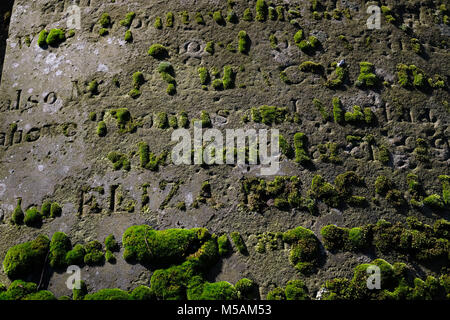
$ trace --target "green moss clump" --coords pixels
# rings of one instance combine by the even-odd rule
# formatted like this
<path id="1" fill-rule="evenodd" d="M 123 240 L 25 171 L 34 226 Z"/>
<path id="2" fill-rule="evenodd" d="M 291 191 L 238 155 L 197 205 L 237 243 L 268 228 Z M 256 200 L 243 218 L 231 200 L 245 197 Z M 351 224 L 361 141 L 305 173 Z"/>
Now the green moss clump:
<path id="1" fill-rule="evenodd" d="M 11 283 L 7 291 L 0 292 L 0 301 L 5 300 L 20 300 L 24 299 L 27 295 L 33 294 L 37 292 L 37 285 L 34 283 L 30 282 L 26 282 L 22 280 L 16 280 Z"/>
<path id="2" fill-rule="evenodd" d="M 304 39 L 304 33 L 302 29 L 300 29 L 295 33 L 294 38 L 294 42 L 300 49 L 300 44 Z"/>
<path id="3" fill-rule="evenodd" d="M 450 176 L 448 175 L 441 175 L 438 177 L 442 185 L 442 190 L 443 188 L 442 194 L 442 198 L 444 202 L 447 206 L 450 205 Z"/>
<path id="4" fill-rule="evenodd" d="M 253 21 L 253 16 L 252 12 L 250 8 L 246 8 L 243 13 L 243 18 L 241 18 L 245 21 L 249 22 Z"/>
<path id="5" fill-rule="evenodd" d="M 349 233 L 348 229 L 335 226 L 336 225 L 327 225 L 322 228 L 320 232 L 324 240 L 324 245 L 326 249 L 332 252 L 337 251 L 344 248 L 346 239 L 348 238 L 348 233 Z"/>
<path id="6" fill-rule="evenodd" d="M 84 249 L 83 245 L 79 244 L 76 244 L 73 249 L 67 252 L 65 258 L 67 265 L 76 265 L 81 266 L 84 262 L 84 257 L 86 253 L 85 249 Z"/>
<path id="7" fill-rule="evenodd" d="M 179 127 L 184 128 L 188 128 L 189 126 L 189 119 L 188 115 L 185 111 L 181 111 L 183 112 L 180 112 L 178 121 Z"/>
<path id="8" fill-rule="evenodd" d="M 323 66 L 319 63 L 317 63 L 310 61 L 306 61 L 299 65 L 299 67 L 300 71 L 305 72 L 310 72 L 318 74 L 323 74 L 324 70 Z"/>
<path id="9" fill-rule="evenodd" d="M 166 15 L 166 27 L 173 27 L 174 25 L 174 16 L 173 12 L 168 12 Z"/>
<path id="10" fill-rule="evenodd" d="M 365 117 L 360 106 L 356 106 L 356 104 L 353 108 L 353 112 L 346 112 L 345 115 L 345 121 L 352 124 L 360 124 L 360 123 L 365 121 Z"/>
<path id="11" fill-rule="evenodd" d="M 127 108 L 121 108 L 117 109 L 114 109 L 109 111 L 112 117 L 116 119 L 117 121 L 117 125 L 120 133 L 132 132 L 136 129 L 135 125 L 133 123 L 131 114 Z"/>
<path id="12" fill-rule="evenodd" d="M 42 218 L 41 214 L 36 207 L 32 207 L 27 210 L 26 211 L 25 216 L 23 221 L 25 224 L 26 225 L 30 227 L 40 227 L 40 226 L 42 223 Z"/>
<path id="13" fill-rule="evenodd" d="M 384 195 L 390 190 L 393 189 L 393 185 L 391 181 L 385 176 L 378 176 L 375 182 L 375 190 L 377 194 Z"/>
<path id="14" fill-rule="evenodd" d="M 310 274 L 316 270 L 320 256 L 320 243 L 319 241 L 312 231 L 302 227 L 297 227 L 297 228 L 287 231 L 283 235 L 283 241 L 291 245 L 289 260 L 300 273 L 305 274 Z"/>
<path id="15" fill-rule="evenodd" d="M 106 28 L 110 27 L 111 25 L 111 18 L 109 14 L 107 13 L 103 13 L 98 22 L 101 27 Z"/>
<path id="16" fill-rule="evenodd" d="M 208 71 L 207 68 L 203 67 L 199 67 L 201 68 L 198 68 L 198 72 L 200 79 L 200 83 L 203 85 L 207 85 L 210 81 L 210 76 Z"/>
<path id="17" fill-rule="evenodd" d="M 204 17 L 203 16 L 201 12 L 197 12 L 195 16 L 195 20 L 197 24 L 201 25 L 205 25 Z"/>
<path id="18" fill-rule="evenodd" d="M 50 245 L 49 263 L 51 267 L 57 269 L 65 267 L 67 265 L 66 258 L 67 253 L 71 250 L 72 246 L 70 240 L 65 233 L 61 232 L 56 232 L 53 236 Z"/>
<path id="19" fill-rule="evenodd" d="M 256 300 L 259 296 L 258 292 L 258 288 L 256 284 L 253 280 L 245 278 L 238 280 L 235 285 L 235 289 L 237 290 L 238 299 L 241 300 Z"/>
<path id="20" fill-rule="evenodd" d="M 51 206 L 51 202 L 49 201 L 44 201 L 42 205 L 41 206 L 41 213 L 42 217 L 49 217 L 50 215 Z"/>
<path id="21" fill-rule="evenodd" d="M 165 59 L 167 56 L 168 58 L 168 49 L 164 46 L 160 44 L 154 44 L 149 48 L 148 53 L 149 55 L 156 59 Z"/>
<path id="22" fill-rule="evenodd" d="M 341 203 L 341 196 L 333 185 L 323 179 L 321 175 L 316 175 L 312 180 L 310 192 L 312 196 L 319 200 L 323 201 L 328 205 L 335 208 L 339 207 Z"/>
<path id="23" fill-rule="evenodd" d="M 105 28 L 101 28 L 100 30 L 99 28 L 99 35 L 103 37 L 108 35 L 109 34 L 109 30 Z"/>
<path id="24" fill-rule="evenodd" d="M 239 253 L 246 255 L 248 254 L 248 251 L 244 241 L 242 237 L 239 232 L 232 232 L 230 235 L 231 238 Z"/>
<path id="25" fill-rule="evenodd" d="M 216 91 L 220 91 L 224 89 L 223 81 L 220 79 L 215 79 L 214 81 L 213 79 L 212 85 L 213 87 Z"/>
<path id="26" fill-rule="evenodd" d="M 104 254 L 102 250 L 102 245 L 99 241 L 95 240 L 90 242 L 85 245 L 85 249 L 86 253 L 84 257 L 84 263 L 89 266 L 94 266 L 103 265 L 105 260 L 105 258 Z"/>
<path id="27" fill-rule="evenodd" d="M 223 71 L 224 75 L 223 76 L 222 81 L 224 89 L 231 89 L 235 87 L 235 74 L 231 66 L 225 65 Z"/>
<path id="28" fill-rule="evenodd" d="M 209 43 L 208 41 L 205 47 L 205 52 L 209 53 L 209 54 L 213 55 L 215 51 L 214 47 L 214 43 L 213 41 L 209 41 Z"/>
<path id="29" fill-rule="evenodd" d="M 161 17 L 157 16 L 159 17 L 156 17 L 154 23 L 154 27 L 157 29 L 162 29 L 163 26 Z"/>
<path id="30" fill-rule="evenodd" d="M 128 12 L 125 17 L 125 19 L 124 19 L 119 22 L 121 26 L 123 26 L 127 28 L 130 28 L 133 21 L 136 16 L 135 12 Z"/>
<path id="31" fill-rule="evenodd" d="M 133 75 L 133 87 L 137 89 L 138 89 L 145 83 L 145 79 L 143 73 L 141 72 L 135 72 Z"/>
<path id="32" fill-rule="evenodd" d="M 223 235 L 217 238 L 218 248 L 220 257 L 221 256 L 226 256 L 230 251 L 230 243 L 228 238 L 226 234 Z"/>
<path id="33" fill-rule="evenodd" d="M 44 264 L 49 248 L 50 241 L 46 236 L 40 235 L 35 240 L 17 245 L 12 247 L 7 251 L 3 264 L 3 269 L 6 275 L 11 279 L 24 278 L 35 270 L 40 270 Z"/>
<path id="34" fill-rule="evenodd" d="M 306 286 L 303 281 L 299 280 L 291 280 L 286 284 L 285 291 L 286 300 L 310 300 L 310 298 L 308 294 L 308 290 Z"/>
<path id="35" fill-rule="evenodd" d="M 428 147 L 428 145 L 425 139 L 421 138 L 418 138 L 416 141 L 416 146 L 413 152 L 418 161 L 425 163 L 429 162 L 430 158 Z"/>
<path id="36" fill-rule="evenodd" d="M 332 101 L 333 109 L 333 115 L 335 123 L 342 124 L 343 124 L 344 120 L 344 116 L 343 111 L 342 104 L 339 97 L 334 97 Z"/>
<path id="37" fill-rule="evenodd" d="M 377 160 L 381 162 L 381 163 L 385 165 L 389 164 L 390 160 L 390 154 L 389 150 L 385 145 L 381 145 L 378 150 L 377 154 L 376 155 Z"/>
<path id="38" fill-rule="evenodd" d="M 65 33 L 63 30 L 59 29 L 52 29 L 49 33 L 46 39 L 46 43 L 50 46 L 55 47 L 66 40 Z"/>
<path id="39" fill-rule="evenodd" d="M 213 18 L 215 22 L 219 25 L 224 26 L 226 24 L 225 20 L 222 15 L 222 12 L 220 11 L 215 11 L 213 14 Z"/>
<path id="40" fill-rule="evenodd" d="M 376 74 L 374 73 L 375 69 L 373 64 L 368 62 L 360 62 L 360 74 L 355 84 L 356 86 L 361 87 L 368 87 L 366 88 L 374 87 L 378 86 L 380 81 Z"/>
<path id="41" fill-rule="evenodd" d="M 83 300 L 98 300 L 103 301 L 122 300 L 131 300 L 131 297 L 129 293 L 120 289 L 102 289 L 95 293 L 85 295 Z"/>
<path id="42" fill-rule="evenodd" d="M 157 156 L 152 153 L 149 148 L 148 144 L 147 144 L 143 142 L 138 144 L 140 157 L 141 167 L 148 169 L 152 171 L 156 171 L 158 170 L 160 165 L 164 165 L 166 158 L 167 155 L 164 151 L 161 155 Z"/>
<path id="43" fill-rule="evenodd" d="M 282 288 L 276 287 L 278 288 L 275 288 L 268 293 L 266 297 L 266 300 L 286 300 L 286 297 L 285 292 Z"/>
<path id="44" fill-rule="evenodd" d="M 102 137 L 106 136 L 107 132 L 107 127 L 105 122 L 104 121 L 100 121 L 97 126 L 97 135 L 101 137 Z"/>
<path id="45" fill-rule="evenodd" d="M 247 55 L 250 49 L 250 39 L 246 31 L 241 30 L 238 34 L 238 50 L 239 52 Z"/>
<path id="46" fill-rule="evenodd" d="M 133 42 L 133 36 L 131 31 L 129 30 L 127 30 L 124 37 L 124 40 L 129 43 Z"/>
<path id="47" fill-rule="evenodd" d="M 347 80 L 348 74 L 348 68 L 344 66 L 338 66 L 336 62 L 335 69 L 327 80 L 325 84 L 326 87 L 332 89 L 338 88 L 342 86 L 345 82 Z"/>
<path id="48" fill-rule="evenodd" d="M 262 22 L 266 21 L 268 13 L 268 8 L 267 3 L 263 0 L 257 0 L 256 3 L 256 18 L 255 16 L 256 21 Z"/>
<path id="49" fill-rule="evenodd" d="M 48 32 L 47 30 L 42 30 L 39 34 L 37 43 L 39 47 L 44 48 L 47 46 L 47 40 L 46 42 L 49 33 Z"/>
<path id="50" fill-rule="evenodd" d="M 165 129 L 169 127 L 168 118 L 167 113 L 165 112 L 159 112 L 157 115 L 156 119 L 157 127 L 161 129 Z"/>
<path id="51" fill-rule="evenodd" d="M 87 89 L 87 90 L 91 97 L 92 96 L 96 95 L 100 92 L 98 92 L 99 85 L 97 81 L 96 80 L 92 80 L 94 81 L 89 82 Z"/>
<path id="52" fill-rule="evenodd" d="M 423 199 L 423 204 L 433 209 L 444 209 L 445 207 L 445 205 L 440 195 L 436 194 L 432 194 Z"/>
<path id="53" fill-rule="evenodd" d="M 217 244 L 210 248 L 210 243 L 206 244 L 212 236 L 204 229 L 192 229 L 188 230 L 182 229 L 170 229 L 157 231 L 146 225 L 141 226 L 134 226 L 127 229 L 123 236 L 122 241 L 124 249 L 124 259 L 129 262 L 138 262 L 144 265 L 161 266 L 168 266 L 172 264 L 180 263 L 189 258 L 192 263 L 198 262 L 200 266 L 206 262 L 208 253 L 215 259 L 218 255 Z"/>
<path id="54" fill-rule="evenodd" d="M 310 163 L 311 159 L 308 155 L 307 148 L 307 138 L 305 134 L 303 133 L 296 133 L 294 136 L 295 157 L 295 162 L 299 163 L 303 165 Z"/>
<path id="55" fill-rule="evenodd" d="M 320 113 L 321 115 L 323 120 L 325 121 L 329 121 L 331 118 L 330 114 L 329 113 L 325 108 L 325 107 L 322 102 L 318 99 L 314 98 L 313 100 L 313 104 L 316 110 L 317 109 Z"/>
<path id="56" fill-rule="evenodd" d="M 53 202 L 51 205 L 50 212 L 50 217 L 53 218 L 61 216 L 62 212 L 62 208 L 61 207 L 57 202 Z"/>
<path id="57" fill-rule="evenodd" d="M 273 106 L 269 106 L 265 105 L 258 108 L 252 108 L 251 110 L 252 120 L 257 123 L 261 122 L 267 125 L 278 124 L 282 123 L 286 119 L 287 109 L 285 108 L 280 108 Z"/>
<path id="58" fill-rule="evenodd" d="M 149 287 L 142 285 L 137 287 L 131 292 L 131 294 L 130 295 L 132 300 L 156 300 L 156 298 L 153 292 Z"/>
<path id="59" fill-rule="evenodd" d="M 131 165 L 127 156 L 113 151 L 108 154 L 107 158 L 111 161 L 113 165 L 113 169 L 116 170 L 125 169 L 123 170 L 128 171 L 131 169 Z"/>
<path id="60" fill-rule="evenodd" d="M 201 289 L 196 289 L 202 292 L 196 296 L 191 296 L 190 299 L 195 300 L 237 300 L 237 291 L 234 286 L 229 283 L 230 282 L 223 281 L 219 282 L 212 283 L 206 282 L 201 286 Z"/>

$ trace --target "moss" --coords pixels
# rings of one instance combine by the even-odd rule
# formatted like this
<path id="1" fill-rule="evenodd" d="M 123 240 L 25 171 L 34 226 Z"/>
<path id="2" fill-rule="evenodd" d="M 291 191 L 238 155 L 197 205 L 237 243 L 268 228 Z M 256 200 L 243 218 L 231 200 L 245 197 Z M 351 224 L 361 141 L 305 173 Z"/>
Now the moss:
<path id="1" fill-rule="evenodd" d="M 239 232 L 232 232 L 230 235 L 231 238 L 233 242 L 239 253 L 246 255 L 248 254 L 248 251 L 244 241 L 242 237 Z"/>
<path id="2" fill-rule="evenodd" d="M 308 293 L 308 290 L 306 286 L 303 281 L 299 280 L 290 280 L 286 285 L 285 292 L 286 300 L 310 300 Z"/>
<path id="3" fill-rule="evenodd" d="M 85 249 L 86 253 L 84 257 L 84 263 L 89 266 L 94 266 L 103 265 L 105 260 L 105 258 L 104 254 L 102 250 L 102 244 L 96 240 L 94 240 L 85 245 Z"/>
<path id="4" fill-rule="evenodd" d="M 129 160 L 127 156 L 116 152 L 110 152 L 107 157 L 112 163 L 113 165 L 113 169 L 117 171 L 118 170 L 122 169 L 126 171 L 130 171 L 131 167 Z"/>
<path id="5" fill-rule="evenodd" d="M 23 300 L 38 301 L 45 301 L 45 300 L 49 301 L 53 300 L 57 300 L 54 294 L 47 290 L 41 290 L 41 291 L 27 295 Z"/>
<path id="6" fill-rule="evenodd" d="M 445 208 L 444 202 L 443 201 L 440 195 L 436 194 L 433 194 L 423 199 L 423 204 L 431 208 L 432 209 L 441 209 Z"/>
<path id="7" fill-rule="evenodd" d="M 101 27 L 106 28 L 110 27 L 111 25 L 111 18 L 109 14 L 107 13 L 103 13 L 98 22 Z"/>
<path id="8" fill-rule="evenodd" d="M 223 74 L 224 74 L 222 80 L 224 89 L 231 89 L 235 87 L 235 74 L 231 66 L 226 65 L 225 67 L 224 65 Z"/>
<path id="9" fill-rule="evenodd" d="M 320 175 L 316 175 L 312 180 L 310 192 L 312 196 L 319 200 L 323 201 L 328 205 L 335 208 L 340 206 L 341 202 L 341 198 L 338 192 L 333 185 L 325 181 Z"/>
<path id="10" fill-rule="evenodd" d="M 402 192 L 396 189 L 391 189 L 393 190 L 389 190 L 386 195 L 386 200 L 396 207 L 401 207 L 406 205 L 406 201 L 405 200 Z"/>
<path id="11" fill-rule="evenodd" d="M 131 300 L 131 297 L 129 293 L 120 289 L 102 289 L 95 293 L 85 295 L 83 300 L 98 300 L 102 301 L 119 300 Z"/>
<path id="12" fill-rule="evenodd" d="M 156 43 L 157 44 L 154 44 L 149 48 L 148 53 L 151 56 L 156 59 L 166 59 L 164 58 L 168 57 L 168 49 L 164 46 L 160 44 Z"/>
<path id="13" fill-rule="evenodd" d="M 360 106 L 354 106 L 353 108 L 353 112 L 346 112 L 345 115 L 345 121 L 352 124 L 360 124 L 360 123 L 365 121 L 365 119 L 364 115 Z"/>
<path id="14" fill-rule="evenodd" d="M 294 136 L 295 157 L 295 162 L 299 163 L 303 165 L 310 163 L 311 159 L 308 155 L 307 146 L 307 138 L 305 134 L 303 133 L 296 133 Z"/>
<path id="15" fill-rule="evenodd" d="M 76 265 L 81 266 L 84 262 L 84 257 L 86 253 L 85 249 L 84 248 L 81 244 L 76 244 L 73 249 L 67 252 L 65 258 L 67 265 Z"/>
<path id="16" fill-rule="evenodd" d="M 376 155 L 376 159 L 385 165 L 389 164 L 390 160 L 390 152 L 388 148 L 385 145 L 381 145 L 378 150 L 378 151 Z"/>
<path id="17" fill-rule="evenodd" d="M 224 89 L 223 81 L 220 79 L 215 79 L 214 81 L 213 79 L 212 85 L 213 87 L 216 91 L 220 91 Z"/>
<path id="18" fill-rule="evenodd" d="M 347 80 L 348 74 L 348 69 L 344 66 L 337 66 L 337 63 L 335 67 L 335 68 L 331 75 L 326 82 L 325 85 L 328 88 L 333 89 L 341 87 L 345 82 Z"/>
<path id="19" fill-rule="evenodd" d="M 342 104 L 339 97 L 334 97 L 332 101 L 333 109 L 333 115 L 335 123 L 342 124 L 343 124 L 344 120 L 343 110 L 342 108 Z"/>
<path id="20" fill-rule="evenodd" d="M 300 71 L 305 72 L 309 72 L 318 74 L 322 74 L 324 72 L 324 68 L 323 67 L 320 63 L 316 63 L 311 61 L 306 61 L 302 63 L 301 63 L 299 67 Z"/>
<path id="21" fill-rule="evenodd" d="M 46 39 L 46 43 L 50 46 L 55 47 L 66 40 L 65 33 L 63 30 L 59 29 L 51 29 Z"/>
<path id="22" fill-rule="evenodd" d="M 166 154 L 164 151 L 161 155 L 157 156 L 152 153 L 149 148 L 148 144 L 144 143 L 139 143 L 138 148 L 139 146 L 139 151 L 140 157 L 141 167 L 148 169 L 152 171 L 157 171 L 159 168 L 159 166 L 164 164 L 166 160 Z"/>
<path id="23" fill-rule="evenodd" d="M 213 20 L 219 25 L 224 26 L 226 24 L 225 20 L 222 15 L 222 13 L 219 9 L 219 11 L 215 11 L 213 14 Z"/>
<path id="24" fill-rule="evenodd" d="M 36 207 L 32 207 L 27 210 L 26 211 L 23 221 L 25 224 L 26 225 L 30 227 L 40 227 L 40 226 L 42 223 L 42 218 L 41 214 L 37 209 Z"/>
<path id="25" fill-rule="evenodd" d="M 61 216 L 62 212 L 62 208 L 61 207 L 57 202 L 53 202 L 51 205 L 50 212 L 50 217 L 53 218 Z"/>
<path id="26" fill-rule="evenodd" d="M 256 18 L 255 16 L 256 21 L 263 22 L 267 20 L 268 11 L 268 7 L 266 2 L 263 0 L 257 0 L 256 3 Z"/>
<path id="27" fill-rule="evenodd" d="M 176 88 L 174 84 L 173 83 L 169 83 L 167 87 L 166 92 L 169 95 L 175 95 L 176 93 Z"/>
<path id="28" fill-rule="evenodd" d="M 67 235 L 61 232 L 56 232 L 53 236 L 50 245 L 49 263 L 51 267 L 57 269 L 65 267 L 67 264 L 66 260 L 66 256 L 68 252 L 72 246 L 70 240 Z"/>
<path id="29" fill-rule="evenodd" d="M 393 185 L 391 181 L 385 176 L 378 176 L 375 182 L 375 190 L 377 194 L 385 195 L 387 192 L 393 188 Z"/>
<path id="30" fill-rule="evenodd" d="M 233 10 L 229 10 L 227 14 L 227 16 L 226 20 L 231 23 L 235 24 L 239 22 L 239 19 L 237 15 Z"/>
<path id="31" fill-rule="evenodd" d="M 7 290 L 3 292 L 0 292 L 0 301 L 5 300 L 20 300 L 25 299 L 28 295 L 36 293 L 38 289 L 36 284 L 32 282 L 27 282 L 20 280 L 16 280 L 12 282 Z"/>
<path id="32" fill-rule="evenodd" d="M 124 40 L 129 43 L 133 42 L 133 36 L 131 31 L 129 30 L 127 30 L 124 37 Z"/>
<path id="33" fill-rule="evenodd" d="M 285 290 L 281 289 L 283 288 L 276 287 L 278 288 L 275 288 L 268 293 L 266 297 L 266 300 L 286 300 Z"/>
<path id="34" fill-rule="evenodd" d="M 102 137 L 106 136 L 107 132 L 107 130 L 106 123 L 104 121 L 100 121 L 97 126 L 97 135 L 101 137 Z"/>
<path id="35" fill-rule="evenodd" d="M 109 34 L 109 30 L 105 28 L 101 28 L 100 30 L 99 28 L 99 35 L 103 37 L 108 35 Z"/>
<path id="36" fill-rule="evenodd" d="M 273 106 L 269 106 L 265 105 L 258 108 L 252 108 L 251 112 L 252 116 L 252 120 L 255 122 L 259 122 L 263 123 L 267 125 L 278 124 L 282 123 L 286 119 L 287 109 L 285 108 L 280 108 Z"/>
<path id="37" fill-rule="evenodd" d="M 161 17 L 157 16 L 159 17 L 156 17 L 153 25 L 156 29 L 162 29 L 163 26 Z"/>
<path id="38" fill-rule="evenodd" d="M 185 111 L 181 111 L 179 115 L 178 123 L 181 128 L 188 128 L 189 126 L 189 119 L 187 113 Z"/>
<path id="39" fill-rule="evenodd" d="M 50 216 L 51 202 L 49 201 L 44 201 L 42 205 L 41 206 L 41 213 L 42 217 L 48 217 Z"/>
<path id="40" fill-rule="evenodd" d="M 116 240 L 114 236 L 114 235 L 111 234 L 106 237 L 104 242 L 105 244 L 105 248 L 110 251 L 114 252 L 119 251 L 119 245 Z"/>
<path id="41" fill-rule="evenodd" d="M 214 47 L 214 43 L 213 41 L 209 41 L 208 43 L 207 41 L 205 48 L 205 52 L 209 53 L 209 54 L 213 55 L 215 51 Z"/>
<path id="42" fill-rule="evenodd" d="M 98 92 L 99 85 L 97 81 L 96 80 L 92 80 L 94 81 L 89 82 L 87 89 L 87 90 L 91 96 L 96 95 L 100 92 Z"/>
<path id="43" fill-rule="evenodd" d="M 368 62 L 360 62 L 360 74 L 355 84 L 356 86 L 361 87 L 365 87 L 369 88 L 378 86 L 379 84 L 379 79 L 374 72 L 375 72 L 375 69 L 373 64 Z"/>
<path id="44" fill-rule="evenodd" d="M 205 23 L 203 16 L 201 12 L 197 12 L 195 16 L 195 20 L 197 24 L 202 25 L 206 24 Z"/>
<path id="45" fill-rule="evenodd" d="M 297 31 L 294 36 L 294 42 L 300 49 L 300 44 L 303 39 L 304 41 L 304 33 L 302 29 L 301 29 Z"/>
<path id="46" fill-rule="evenodd" d="M 168 118 L 167 113 L 165 112 L 159 112 L 157 115 L 156 119 L 157 127 L 161 129 L 165 129 L 169 127 Z"/>
<path id="47" fill-rule="evenodd" d="M 325 107 L 319 99 L 314 98 L 313 100 L 313 104 L 316 110 L 317 109 L 319 111 L 321 115 L 323 120 L 326 121 L 330 120 L 331 117 L 329 113 L 325 108 Z"/>
<path id="48" fill-rule="evenodd" d="M 309 274 L 315 271 L 320 257 L 319 241 L 312 231 L 302 227 L 298 227 L 294 229 L 286 231 L 283 235 L 283 241 L 291 245 L 289 260 L 300 273 L 305 274 Z"/>
<path id="49" fill-rule="evenodd" d="M 207 282 L 202 285 L 202 291 L 200 295 L 196 297 L 190 297 L 195 298 L 194 300 L 237 300 L 237 292 L 233 285 L 225 281 L 218 282 L 212 283 Z"/>
<path id="50" fill-rule="evenodd" d="M 450 176 L 446 175 L 441 175 L 438 177 L 442 185 L 442 199 L 447 206 L 450 205 Z"/>
<path id="51" fill-rule="evenodd" d="M 239 300 L 254 300 L 258 298 L 257 286 L 255 282 L 252 280 L 247 278 L 243 278 L 243 279 L 238 280 L 235 285 L 235 289 L 237 290 L 237 295 Z"/>
<path id="52" fill-rule="evenodd" d="M 47 30 L 42 30 L 39 34 L 37 42 L 38 46 L 42 48 L 46 48 L 47 44 L 47 40 L 46 42 L 49 33 L 48 32 Z"/>
<path id="53" fill-rule="evenodd" d="M 413 152 L 418 161 L 426 163 L 429 162 L 429 154 L 428 145 L 425 139 L 421 138 L 418 138 L 416 141 L 416 147 Z"/>
<path id="54" fill-rule="evenodd" d="M 132 77 L 133 81 L 133 86 L 135 89 L 139 89 L 145 82 L 145 80 L 144 76 L 142 72 L 135 72 Z"/>
<path id="55" fill-rule="evenodd" d="M 246 8 L 243 13 L 243 18 L 241 18 L 245 21 L 249 22 L 253 21 L 253 16 L 252 12 L 250 8 Z"/>
<path id="56" fill-rule="evenodd" d="M 166 15 L 166 27 L 173 27 L 174 25 L 174 16 L 173 12 L 168 12 Z"/>
<path id="57" fill-rule="evenodd" d="M 238 48 L 239 52 L 247 55 L 250 49 L 250 39 L 246 31 L 241 30 L 238 34 Z"/>
<path id="58" fill-rule="evenodd" d="M 142 285 L 141 285 L 137 287 L 130 293 L 131 300 L 156 300 L 156 298 L 153 292 L 149 287 Z"/>
<path id="59" fill-rule="evenodd" d="M 190 255 L 195 252 L 195 244 L 202 243 L 210 239 L 210 234 L 204 229 L 192 229 L 188 230 L 180 229 L 170 229 L 157 231 L 148 226 L 134 226 L 127 229 L 123 236 L 122 242 L 124 249 L 124 258 L 127 262 L 134 261 L 145 265 L 160 266 L 166 266 L 177 263 L 181 263 Z M 199 258 L 198 255 L 191 258 Z M 197 255 L 201 254 L 200 251 Z"/>
<path id="60" fill-rule="evenodd" d="M 126 28 L 130 28 L 134 19 L 136 16 L 135 12 L 128 12 L 123 20 L 120 20 L 120 25 L 126 27 Z"/>
<path id="61" fill-rule="evenodd" d="M 327 225 L 322 228 L 320 232 L 324 240 L 324 245 L 327 250 L 332 251 L 337 251 L 345 247 L 345 242 L 348 236 L 348 229 L 338 227 L 334 225 Z"/>
<path id="62" fill-rule="evenodd" d="M 201 68 L 198 68 L 198 73 L 200 78 L 200 82 L 202 85 L 206 85 L 209 84 L 210 80 L 210 76 L 208 71 L 207 68 L 203 67 L 199 67 Z"/>
<path id="63" fill-rule="evenodd" d="M 25 277 L 34 271 L 40 270 L 44 264 L 49 248 L 50 241 L 46 236 L 40 235 L 35 240 L 17 245 L 12 247 L 7 251 L 3 264 L 3 269 L 6 275 L 11 279 L 15 279 Z"/>

